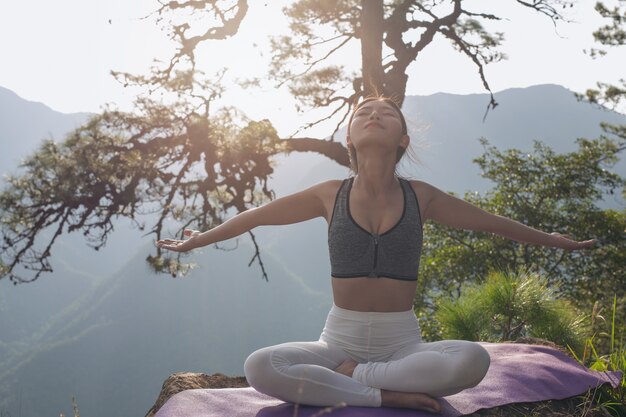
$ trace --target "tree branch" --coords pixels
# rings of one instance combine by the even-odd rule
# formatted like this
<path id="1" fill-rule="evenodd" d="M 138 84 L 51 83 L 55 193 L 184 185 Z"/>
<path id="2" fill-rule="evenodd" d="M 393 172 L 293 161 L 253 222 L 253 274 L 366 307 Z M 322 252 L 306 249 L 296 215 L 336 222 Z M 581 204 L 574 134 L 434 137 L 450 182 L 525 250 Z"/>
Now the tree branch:
<path id="1" fill-rule="evenodd" d="M 254 260 L 254 259 L 258 259 L 258 261 L 262 271 L 263 278 L 267 282 L 268 282 L 268 278 L 262 260 L 261 260 L 259 247 L 257 243 L 254 235 L 252 231 L 248 231 L 252 239 L 253 243 L 255 247 L 255 253 L 254 255 L 248 264 L 248 268 L 250 266 Z"/>
<path id="2" fill-rule="evenodd" d="M 482 64 L 478 59 L 477 55 L 471 52 L 466 44 L 463 40 L 458 37 L 454 30 L 441 29 L 441 32 L 447 37 L 453 40 L 465 54 L 469 56 L 472 61 L 477 65 L 479 74 L 484 86 L 489 92 L 490 96 L 490 100 L 487 106 L 486 111 L 483 117 L 483 123 L 485 120 L 487 115 L 490 108 L 495 109 L 498 105 L 489 86 L 487 81 L 486 81 Z"/>

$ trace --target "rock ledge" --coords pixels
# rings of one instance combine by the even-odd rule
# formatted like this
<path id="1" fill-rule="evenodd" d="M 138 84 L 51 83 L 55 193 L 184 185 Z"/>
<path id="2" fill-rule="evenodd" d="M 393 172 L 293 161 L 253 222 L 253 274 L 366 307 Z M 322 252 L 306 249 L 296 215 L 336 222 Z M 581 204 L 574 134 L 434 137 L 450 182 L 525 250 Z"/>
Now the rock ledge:
<path id="1" fill-rule="evenodd" d="M 155 403 L 148 412 L 145 417 L 152 417 L 170 397 L 182 391 L 192 389 L 221 388 L 241 388 L 250 386 L 244 376 L 231 377 L 218 373 L 211 375 L 202 373 L 181 372 L 170 375 L 164 382 L 161 391 Z"/>

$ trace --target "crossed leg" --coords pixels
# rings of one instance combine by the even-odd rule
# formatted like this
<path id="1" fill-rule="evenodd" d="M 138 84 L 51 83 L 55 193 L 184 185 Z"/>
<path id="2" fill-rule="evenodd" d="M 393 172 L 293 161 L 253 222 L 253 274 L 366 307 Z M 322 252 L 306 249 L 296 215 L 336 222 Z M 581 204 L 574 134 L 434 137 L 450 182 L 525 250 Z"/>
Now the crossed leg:
<path id="1" fill-rule="evenodd" d="M 309 405 L 326 406 L 336 405 L 343 402 L 349 405 L 377 407 L 381 405 L 381 394 L 380 389 L 367 386 L 348 376 L 336 372 L 333 370 L 346 360 L 351 358 L 343 349 L 323 341 L 310 342 L 291 342 L 263 348 L 252 353 L 244 362 L 244 371 L 249 384 L 258 391 L 285 401 Z"/>
<path id="2" fill-rule="evenodd" d="M 485 349 L 476 343 L 460 340 L 447 340 L 436 342 L 409 345 L 394 353 L 388 362 L 357 363 L 349 354 L 339 347 L 323 341 L 309 342 L 290 342 L 257 350 L 248 357 L 244 365 L 244 371 L 250 385 L 260 392 L 288 402 L 322 406 L 335 405 L 344 402 L 348 405 L 377 407 L 385 406 L 440 409 L 439 404 L 427 395 L 446 396 L 476 385 L 482 380 L 489 366 L 489 356 Z M 352 362 L 352 377 L 345 371 Z"/>
<path id="3" fill-rule="evenodd" d="M 425 393 L 432 396 L 448 396 L 477 385 L 484 377 L 490 365 L 490 358 L 488 352 L 477 343 L 463 340 L 445 340 L 434 342 L 413 344 L 395 352 L 388 362 L 372 362 L 356 364 L 353 369 L 352 378 L 367 386 L 395 391 Z"/>
<path id="4" fill-rule="evenodd" d="M 404 392 L 381 389 L 381 406 L 425 410 L 433 412 L 441 412 L 441 406 L 437 400 L 423 393 Z M 336 372 L 352 377 L 355 368 L 358 363 L 354 360 L 348 359 L 335 369 Z"/>

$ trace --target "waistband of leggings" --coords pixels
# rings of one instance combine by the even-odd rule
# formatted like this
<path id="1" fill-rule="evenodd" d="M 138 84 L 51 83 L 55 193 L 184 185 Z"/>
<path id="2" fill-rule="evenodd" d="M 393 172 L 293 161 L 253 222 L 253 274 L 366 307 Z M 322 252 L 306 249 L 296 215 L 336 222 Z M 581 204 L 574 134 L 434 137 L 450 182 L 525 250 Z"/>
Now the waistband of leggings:
<path id="1" fill-rule="evenodd" d="M 346 309 L 339 307 L 333 303 L 329 315 L 331 315 L 347 319 L 363 321 L 392 321 L 413 320 L 417 320 L 414 312 L 412 309 L 398 312 L 365 312 Z"/>

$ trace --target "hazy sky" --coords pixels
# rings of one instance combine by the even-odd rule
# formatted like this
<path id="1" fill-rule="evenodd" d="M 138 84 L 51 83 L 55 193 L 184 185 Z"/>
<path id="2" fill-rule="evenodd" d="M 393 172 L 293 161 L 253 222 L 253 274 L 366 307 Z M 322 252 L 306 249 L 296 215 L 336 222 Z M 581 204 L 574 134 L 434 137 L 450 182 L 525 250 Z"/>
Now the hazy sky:
<path id="1" fill-rule="evenodd" d="M 12 90 L 25 99 L 42 102 L 60 112 L 99 111 L 104 103 L 112 103 L 123 109 L 130 109 L 133 94 L 114 80 L 108 71 L 113 70 L 146 74 L 155 57 L 167 58 L 173 51 L 174 46 L 151 18 L 141 19 L 160 6 L 155 0 L 56 0 L 31 0 L 27 2 L 0 0 L 3 5 L 0 17 L 0 57 L 0 85 Z M 509 88 L 556 82 L 574 91 L 583 91 L 599 81 L 615 82 L 625 75 L 626 50 L 612 49 L 606 57 L 594 60 L 582 51 L 598 44 L 593 43 L 592 31 L 605 23 L 593 9 L 596 0 L 582 0 L 573 8 L 567 10 L 567 16 L 577 23 L 560 23 L 555 29 L 550 19 L 519 5 L 513 0 L 469 0 L 463 3 L 469 11 L 494 13 L 509 20 L 485 23 L 489 32 L 500 31 L 505 32 L 505 42 L 499 50 L 507 54 L 508 60 L 485 66 L 486 77 L 494 93 Z M 267 64 L 269 37 L 287 31 L 280 8 L 289 1 L 250 0 L 250 9 L 236 37 L 229 42 L 213 42 L 204 46 L 198 55 L 198 67 L 210 74 L 223 66 L 229 66 L 229 79 L 264 74 L 258 70 Z M 465 56 L 453 49 L 447 40 L 439 36 L 409 68 L 407 95 L 446 92 L 464 94 L 485 92 L 474 64 Z M 268 88 L 264 91 L 246 91 L 233 84 L 224 97 L 223 103 L 237 105 L 253 118 L 270 118 L 281 135 L 291 134 L 302 123 L 315 115 L 298 116 L 286 89 Z M 358 46 L 355 42 L 338 60 L 351 63 L 355 71 L 360 63 Z M 330 132 L 327 125 L 306 133 L 321 136 Z"/>

